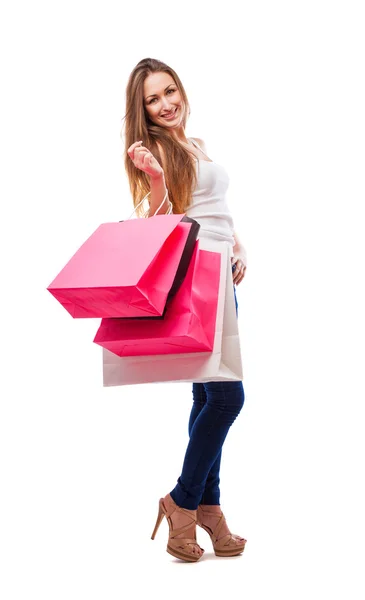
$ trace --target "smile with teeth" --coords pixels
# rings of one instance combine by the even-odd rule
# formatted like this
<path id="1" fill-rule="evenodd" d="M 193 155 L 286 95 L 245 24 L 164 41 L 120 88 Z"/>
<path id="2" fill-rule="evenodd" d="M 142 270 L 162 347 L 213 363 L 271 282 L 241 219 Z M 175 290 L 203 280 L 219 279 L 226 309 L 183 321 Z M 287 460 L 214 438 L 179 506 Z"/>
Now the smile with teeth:
<path id="1" fill-rule="evenodd" d="M 162 115 L 163 118 L 171 119 L 175 114 L 178 109 L 178 106 L 175 110 L 169 113 Z"/>

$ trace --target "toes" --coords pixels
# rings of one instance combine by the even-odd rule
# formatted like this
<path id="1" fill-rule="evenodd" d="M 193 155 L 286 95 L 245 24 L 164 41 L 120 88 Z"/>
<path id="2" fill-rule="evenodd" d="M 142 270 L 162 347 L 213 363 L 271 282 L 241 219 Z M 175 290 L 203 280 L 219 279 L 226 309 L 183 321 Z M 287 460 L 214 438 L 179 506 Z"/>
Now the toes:
<path id="1" fill-rule="evenodd" d="M 238 538 L 237 541 L 237 545 L 241 546 L 245 546 L 246 542 L 247 541 L 243 538 Z"/>
<path id="2" fill-rule="evenodd" d="M 246 542 L 246 540 L 245 539 L 233 534 L 231 534 L 231 538 L 229 542 L 229 545 L 234 546 L 241 546 L 245 544 Z"/>
<path id="3" fill-rule="evenodd" d="M 198 546 L 195 546 L 193 549 L 193 551 L 194 553 L 199 555 L 200 557 L 203 553 L 203 549 Z"/>

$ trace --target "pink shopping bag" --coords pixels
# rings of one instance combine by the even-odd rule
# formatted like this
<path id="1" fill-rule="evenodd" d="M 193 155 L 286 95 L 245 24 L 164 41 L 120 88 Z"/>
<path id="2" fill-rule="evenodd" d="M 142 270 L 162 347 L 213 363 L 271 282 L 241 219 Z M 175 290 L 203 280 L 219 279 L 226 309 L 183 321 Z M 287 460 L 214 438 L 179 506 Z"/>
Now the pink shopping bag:
<path id="1" fill-rule="evenodd" d="M 176 287 L 176 277 L 185 250 L 190 247 L 190 259 L 198 233 L 199 227 L 196 222 L 181 215 L 157 215 L 148 219 L 135 219 L 119 222 L 102 224 L 96 230 L 82 245 L 47 288 L 50 292 L 74 318 L 99 317 L 135 317 L 158 316 L 163 314 L 167 298 L 172 287 Z"/>
<path id="2" fill-rule="evenodd" d="M 109 350 L 118 356 L 134 356 L 172 354 L 200 352 L 208 352 L 212 350 L 214 342 L 221 265 L 221 257 L 220 253 L 199 250 L 198 240 L 185 278 L 179 290 L 168 304 L 162 320 L 141 321 L 130 319 L 103 319 L 95 337 L 94 342 Z"/>
<path id="3" fill-rule="evenodd" d="M 149 356 L 118 356 L 104 347 L 102 353 L 103 386 L 107 387 L 166 382 L 195 382 L 224 381 L 239 381 L 243 379 L 243 369 L 240 338 L 235 305 L 230 254 L 231 246 L 226 242 L 220 242 L 200 237 L 199 242 L 199 249 L 221 253 L 221 267 L 218 303 L 213 351 L 206 353 L 190 353 Z"/>

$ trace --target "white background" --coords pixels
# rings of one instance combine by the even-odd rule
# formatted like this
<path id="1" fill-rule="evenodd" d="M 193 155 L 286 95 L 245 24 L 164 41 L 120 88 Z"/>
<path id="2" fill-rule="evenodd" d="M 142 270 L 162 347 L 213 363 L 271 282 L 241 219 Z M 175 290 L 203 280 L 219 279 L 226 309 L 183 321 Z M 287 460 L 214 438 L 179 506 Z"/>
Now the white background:
<path id="1" fill-rule="evenodd" d="M 364 598 L 364 494 L 363 490 L 364 426 L 364 220 L 364 21 L 360 1 L 242 2 L 239 10 L 234 2 L 58 2 L 3 2 L 0 16 L 1 72 L 1 307 L 2 313 L 0 533 L 2 599 L 114 599 L 126 597 L 188 598 L 192 596 L 299 599 Z M 243 556 L 233 559 L 215 558 L 207 535 L 199 529 L 198 539 L 207 552 L 198 564 L 181 563 L 166 553 L 167 524 L 164 519 L 155 541 L 150 540 L 160 498 L 173 488 L 180 473 L 186 444 L 191 397 L 190 384 L 102 388 L 101 349 L 92 342 L 99 320 L 74 320 L 45 289 L 69 258 L 101 222 L 128 217 L 132 205 L 122 159 L 121 131 L 126 80 L 137 62 L 148 56 L 161 59 L 177 71 L 186 89 L 192 110 L 186 134 L 204 139 L 211 159 L 224 165 L 231 178 L 228 200 L 248 255 L 247 274 L 238 291 L 246 403 L 225 442 L 221 475 L 221 503 L 232 531 L 249 539 Z"/>

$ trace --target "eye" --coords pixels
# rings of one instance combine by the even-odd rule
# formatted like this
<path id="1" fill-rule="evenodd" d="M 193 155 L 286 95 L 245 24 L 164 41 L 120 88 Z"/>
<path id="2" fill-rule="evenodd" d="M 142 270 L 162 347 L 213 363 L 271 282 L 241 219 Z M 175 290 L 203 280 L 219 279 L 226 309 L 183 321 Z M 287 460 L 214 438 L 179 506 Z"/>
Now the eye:
<path id="1" fill-rule="evenodd" d="M 167 95 L 171 93 L 173 93 L 177 90 L 174 88 L 170 88 L 166 93 Z M 152 98 L 148 103 L 148 104 L 152 104 L 153 103 L 157 100 L 159 99 L 155 97 L 156 98 Z"/>

